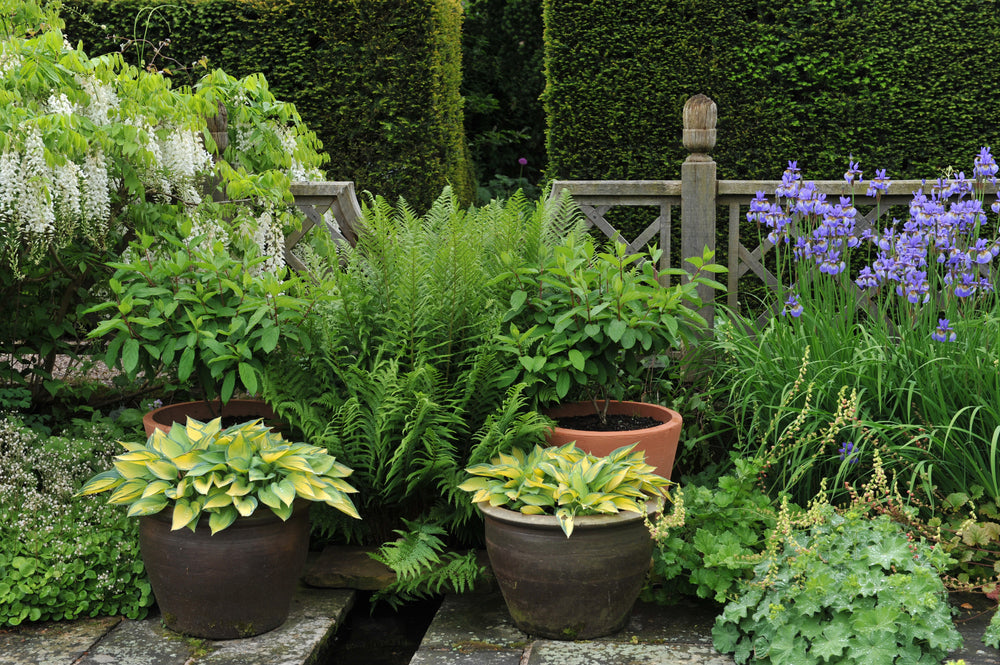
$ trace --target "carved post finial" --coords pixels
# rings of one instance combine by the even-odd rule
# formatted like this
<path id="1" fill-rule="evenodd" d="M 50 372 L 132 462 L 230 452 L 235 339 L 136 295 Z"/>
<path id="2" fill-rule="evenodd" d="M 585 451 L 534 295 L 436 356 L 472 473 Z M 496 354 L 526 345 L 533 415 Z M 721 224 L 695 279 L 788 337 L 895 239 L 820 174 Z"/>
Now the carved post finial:
<path id="1" fill-rule="evenodd" d="M 715 147 L 716 139 L 717 108 L 715 103 L 708 97 L 702 94 L 698 94 L 691 97 L 685 104 L 683 111 L 683 145 L 691 154 L 707 154 Z"/>

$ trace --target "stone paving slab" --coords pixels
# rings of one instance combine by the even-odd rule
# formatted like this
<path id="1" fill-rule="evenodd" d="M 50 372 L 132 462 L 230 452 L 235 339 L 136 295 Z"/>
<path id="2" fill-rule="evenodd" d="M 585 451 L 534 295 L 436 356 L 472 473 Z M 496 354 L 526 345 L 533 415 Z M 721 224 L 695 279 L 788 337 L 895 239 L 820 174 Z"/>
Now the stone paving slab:
<path id="1" fill-rule="evenodd" d="M 669 665 L 691 663 L 706 665 L 732 665 L 733 659 L 719 654 L 712 648 L 710 634 L 715 611 L 696 603 L 666 609 L 652 604 L 638 603 L 626 628 L 616 635 L 591 641 L 569 642 L 533 639 L 513 626 L 500 593 L 485 595 L 470 594 L 446 597 L 410 665 Z"/>
<path id="2" fill-rule="evenodd" d="M 0 631 L 0 665 L 65 665 L 76 662 L 90 647 L 121 622 L 119 617 L 98 617 L 70 621 L 48 622 L 25 626 L 21 628 Z"/>
<path id="3" fill-rule="evenodd" d="M 156 616 L 140 621 L 124 621 L 97 644 L 77 665 L 219 665 L 307 665 L 315 662 L 354 603 L 355 592 L 347 590 L 322 590 L 301 588 L 293 599 L 289 618 L 283 625 L 269 632 L 252 638 L 217 641 L 191 639 L 164 628 Z"/>
<path id="4" fill-rule="evenodd" d="M 277 629 L 253 638 L 217 641 L 190 638 L 164 628 L 158 616 L 151 616 L 141 621 L 125 620 L 115 617 L 37 624 L 14 630 L 0 632 L 0 665 L 312 665 L 317 662 L 354 602 L 356 593 L 351 590 L 319 590 L 302 587 L 293 599 L 289 619 Z"/>

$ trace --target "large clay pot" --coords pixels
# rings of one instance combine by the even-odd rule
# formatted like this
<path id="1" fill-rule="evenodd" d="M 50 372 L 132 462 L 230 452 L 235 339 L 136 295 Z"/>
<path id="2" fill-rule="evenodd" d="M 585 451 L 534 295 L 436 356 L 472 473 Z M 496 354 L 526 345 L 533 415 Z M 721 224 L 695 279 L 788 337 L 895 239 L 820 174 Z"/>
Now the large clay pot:
<path id="1" fill-rule="evenodd" d="M 608 409 L 609 415 L 635 415 L 653 418 L 662 424 L 656 426 L 637 430 L 609 431 L 578 430 L 558 426 L 552 429 L 547 438 L 550 445 L 557 446 L 575 441 L 578 448 L 598 456 L 605 456 L 617 448 L 639 442 L 637 449 L 644 451 L 646 462 L 656 468 L 656 473 L 669 479 L 672 471 L 683 422 L 682 416 L 676 411 L 656 404 L 628 401 L 612 401 Z M 546 415 L 556 420 L 595 413 L 593 402 L 578 402 L 558 406 L 547 411 Z"/>
<path id="2" fill-rule="evenodd" d="M 169 404 L 146 413 L 143 418 L 143 423 L 147 437 L 152 435 L 155 428 L 168 431 L 174 422 L 185 423 L 189 416 L 199 421 L 206 422 L 220 416 L 240 421 L 248 421 L 261 418 L 269 422 L 276 422 L 276 417 L 272 408 L 262 400 L 252 399 L 233 399 L 224 404 L 219 401 L 194 401 Z"/>
<path id="3" fill-rule="evenodd" d="M 299 500 L 290 519 L 283 521 L 263 505 L 251 517 L 241 517 L 225 529 L 212 536 L 207 516 L 202 517 L 194 533 L 187 528 L 171 531 L 171 511 L 166 510 L 156 515 L 140 518 L 140 544 L 144 563 L 163 621 L 168 628 L 192 636 L 211 639 L 229 639 L 253 636 L 277 628 L 287 619 L 291 601 L 307 558 L 309 538 L 308 502 Z"/>
<path id="4" fill-rule="evenodd" d="M 484 503 L 478 504 L 485 521 L 486 546 L 492 569 L 511 616 L 518 628 L 529 634 L 552 639 L 575 640 L 591 639 L 616 632 L 624 627 L 650 567 L 653 543 L 642 515 L 630 512 L 616 514 L 576 517 L 572 537 L 566 538 L 556 517 L 547 515 L 526 515 Z"/>

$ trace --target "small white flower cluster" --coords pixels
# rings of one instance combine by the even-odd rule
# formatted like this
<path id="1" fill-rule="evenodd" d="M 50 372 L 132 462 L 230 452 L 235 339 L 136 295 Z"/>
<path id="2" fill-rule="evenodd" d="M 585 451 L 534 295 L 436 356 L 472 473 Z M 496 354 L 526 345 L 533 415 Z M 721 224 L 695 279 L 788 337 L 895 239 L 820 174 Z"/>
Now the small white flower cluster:
<path id="1" fill-rule="evenodd" d="M 89 98 L 90 102 L 82 111 L 83 115 L 99 126 L 107 125 L 111 120 L 111 115 L 113 111 L 119 108 L 119 99 L 111 86 L 93 77 L 86 77 L 78 76 L 77 81 Z"/>
<path id="2" fill-rule="evenodd" d="M 253 240 L 259 249 L 261 256 L 266 259 L 255 267 L 258 274 L 271 273 L 284 266 L 284 235 L 279 216 L 269 209 L 264 211 L 258 219 L 254 229 Z"/>
<path id="3" fill-rule="evenodd" d="M 168 126 L 157 131 L 147 130 L 151 139 L 150 151 L 155 155 L 160 177 L 160 184 L 165 195 L 173 195 L 187 203 L 195 205 L 201 201 L 201 194 L 196 186 L 198 178 L 212 167 L 212 157 L 205 149 L 199 134 L 191 130 Z"/>
<path id="4" fill-rule="evenodd" d="M 88 155 L 80 164 L 67 159 L 62 163 L 50 167 L 45 156 L 45 147 L 38 127 L 33 127 L 25 133 L 23 149 L 19 151 L 9 150 L 0 155 L 0 222 L 21 230 L 21 240 L 35 245 L 51 239 L 65 243 L 79 231 L 91 239 L 100 238 L 106 230 L 111 208 L 110 201 L 110 183 L 103 154 L 99 152 Z M 58 106 L 66 99 L 53 101 Z"/>

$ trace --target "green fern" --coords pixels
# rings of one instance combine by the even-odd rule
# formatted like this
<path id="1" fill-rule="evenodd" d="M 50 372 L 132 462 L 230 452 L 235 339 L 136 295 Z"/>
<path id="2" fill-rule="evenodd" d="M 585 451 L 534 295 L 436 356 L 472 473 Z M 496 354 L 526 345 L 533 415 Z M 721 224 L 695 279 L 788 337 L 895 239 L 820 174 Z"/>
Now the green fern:
<path id="1" fill-rule="evenodd" d="M 404 522 L 408 530 L 396 530 L 400 538 L 382 546 L 378 552 L 370 555 L 374 560 L 381 562 L 397 574 L 393 583 L 373 594 L 372 602 L 385 601 L 394 607 L 410 601 L 450 592 L 461 593 L 472 590 L 485 569 L 478 563 L 475 552 L 445 552 L 445 545 L 441 537 L 446 535 L 446 531 L 436 524 Z"/>
<path id="2" fill-rule="evenodd" d="M 531 447 L 545 427 L 536 416 L 527 416 L 524 401 L 508 394 L 499 379 L 508 368 L 496 350 L 496 340 L 514 284 L 498 277 L 514 262 L 535 263 L 566 233 L 581 233 L 580 214 L 568 197 L 553 201 L 528 202 L 522 195 L 481 208 L 461 209 L 456 198 L 448 188 L 422 217 L 402 202 L 394 207 L 378 197 L 367 202 L 356 248 L 342 247 L 329 258 L 322 283 L 316 286 L 327 295 L 307 322 L 314 343 L 314 354 L 304 358 L 273 357 L 263 384 L 263 396 L 308 442 L 326 447 L 339 461 L 355 469 L 350 481 L 359 491 L 358 508 L 364 519 L 350 523 L 331 511 L 314 512 L 315 534 L 371 545 L 390 539 L 406 520 L 425 521 L 434 514 L 453 540 L 470 542 L 478 538 L 479 526 L 469 524 L 475 514 L 466 498 L 453 490 L 471 458 L 516 446 Z"/>

